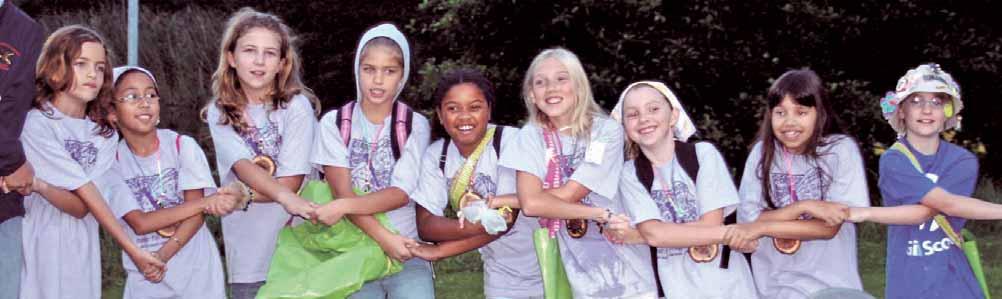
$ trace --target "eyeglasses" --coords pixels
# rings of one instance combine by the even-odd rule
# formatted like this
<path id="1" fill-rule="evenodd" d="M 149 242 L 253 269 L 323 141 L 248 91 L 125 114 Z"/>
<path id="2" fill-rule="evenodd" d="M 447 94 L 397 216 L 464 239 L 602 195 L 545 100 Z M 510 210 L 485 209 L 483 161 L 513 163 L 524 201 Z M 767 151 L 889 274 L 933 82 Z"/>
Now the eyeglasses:
<path id="1" fill-rule="evenodd" d="M 939 97 L 929 97 L 925 98 L 917 96 L 908 99 L 907 101 L 909 105 L 921 108 L 928 107 L 939 109 L 943 108 L 946 102 L 947 101 Z"/>
<path id="2" fill-rule="evenodd" d="M 126 95 L 117 99 L 117 101 L 121 103 L 134 105 L 138 104 L 141 100 L 146 101 L 147 105 L 148 104 L 158 103 L 160 98 L 158 94 L 154 93 L 150 93 L 145 95 L 131 94 Z"/>

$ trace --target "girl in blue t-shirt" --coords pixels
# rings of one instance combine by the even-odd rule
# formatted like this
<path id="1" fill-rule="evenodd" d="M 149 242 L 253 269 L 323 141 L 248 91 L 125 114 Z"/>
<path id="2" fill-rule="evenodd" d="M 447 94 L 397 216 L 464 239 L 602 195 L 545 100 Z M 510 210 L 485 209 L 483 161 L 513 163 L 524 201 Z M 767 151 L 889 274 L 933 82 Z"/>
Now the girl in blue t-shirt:
<path id="1" fill-rule="evenodd" d="M 962 250 L 956 245 L 962 239 L 954 233 L 962 229 L 967 219 L 1002 219 L 1002 206 L 969 197 L 973 192 L 978 178 L 978 162 L 974 155 L 958 146 L 941 140 L 940 132 L 959 127 L 959 113 L 963 106 L 959 87 L 950 74 L 943 71 L 935 64 L 926 64 L 910 70 L 898 81 L 896 89 L 881 100 L 882 113 L 899 136 L 896 143 L 880 158 L 878 184 L 886 207 L 854 208 L 850 210 L 850 222 L 870 221 L 888 224 L 886 297 L 891 298 L 943 297 L 956 298 L 983 298 L 983 294 Z M 941 220 L 933 219 L 936 214 L 946 214 Z"/>

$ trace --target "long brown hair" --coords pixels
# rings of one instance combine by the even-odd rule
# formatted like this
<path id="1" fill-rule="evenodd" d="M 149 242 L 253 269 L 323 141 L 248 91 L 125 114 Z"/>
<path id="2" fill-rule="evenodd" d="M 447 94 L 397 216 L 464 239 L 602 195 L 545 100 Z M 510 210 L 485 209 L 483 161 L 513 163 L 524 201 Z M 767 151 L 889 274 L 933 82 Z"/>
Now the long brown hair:
<path id="1" fill-rule="evenodd" d="M 761 183 L 762 195 L 768 206 L 773 210 L 778 207 L 771 198 L 771 179 L 770 172 L 779 141 L 774 136 L 772 124 L 772 110 L 781 103 L 784 98 L 788 96 L 799 105 L 816 108 L 817 116 L 814 130 L 808 140 L 803 155 L 814 165 L 820 156 L 827 154 L 818 151 L 819 148 L 836 142 L 845 136 L 837 118 L 826 98 L 823 82 L 815 72 L 806 69 L 789 71 L 780 76 L 769 89 L 767 95 L 768 106 L 763 111 L 758 138 L 762 142 L 761 157 L 757 171 Z M 817 167 L 819 179 L 830 179 L 830 175 L 825 173 L 822 167 Z M 827 187 L 822 181 L 820 194 L 823 198 Z M 841 134 L 841 138 L 827 138 L 837 134 Z"/>
<path id="2" fill-rule="evenodd" d="M 220 46 L 218 65 L 212 77 L 212 89 L 216 107 L 220 109 L 222 114 L 218 124 L 225 125 L 232 125 L 237 132 L 243 131 L 245 125 L 242 120 L 243 111 L 247 104 L 248 100 L 242 90 L 235 69 L 228 64 L 227 55 L 233 53 L 238 39 L 254 28 L 262 28 L 274 32 L 279 36 L 280 56 L 283 61 L 274 81 L 272 90 L 268 94 L 271 100 L 269 106 L 272 110 L 279 109 L 284 109 L 286 104 L 297 94 L 304 94 L 313 104 L 315 113 L 319 111 L 319 102 L 310 89 L 303 84 L 301 78 L 301 59 L 294 44 L 295 37 L 291 34 L 291 29 L 279 18 L 272 14 L 259 12 L 246 6 L 233 14 L 228 21 Z"/>
<path id="3" fill-rule="evenodd" d="M 111 57 L 105 40 L 95 31 L 81 25 L 69 25 L 56 30 L 46 39 L 39 56 L 36 66 L 36 75 L 35 79 L 36 95 L 32 103 L 32 107 L 41 111 L 47 115 L 52 115 L 53 111 L 50 105 L 58 93 L 67 92 L 75 83 L 75 74 L 72 66 L 74 61 L 81 55 L 82 45 L 87 42 L 99 43 L 104 48 L 107 65 L 102 75 L 104 79 L 96 99 L 88 102 L 85 108 L 85 113 L 90 119 L 98 124 L 95 133 L 106 138 L 111 137 L 115 130 L 108 125 L 107 114 L 107 108 L 101 104 L 112 97 L 112 67 Z"/>

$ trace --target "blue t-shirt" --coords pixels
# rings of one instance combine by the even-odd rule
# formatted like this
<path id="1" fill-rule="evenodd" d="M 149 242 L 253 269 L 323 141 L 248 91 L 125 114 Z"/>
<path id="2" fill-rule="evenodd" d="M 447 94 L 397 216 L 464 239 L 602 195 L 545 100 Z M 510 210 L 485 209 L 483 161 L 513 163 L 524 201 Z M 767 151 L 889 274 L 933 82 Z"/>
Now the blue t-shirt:
<path id="1" fill-rule="evenodd" d="M 956 247 L 940 226 L 931 219 L 919 225 L 889 225 L 888 232 L 885 294 L 887 298 L 983 298 L 983 294 L 962 250 Z M 880 158 L 878 183 L 885 206 L 920 204 L 923 197 L 936 186 L 954 194 L 968 196 L 973 193 L 977 179 L 978 163 L 975 155 L 958 146 L 942 140 L 935 155 L 925 155 L 914 149 L 903 137 L 899 142 L 903 143 L 915 156 L 925 173 L 918 172 L 906 155 L 896 150 L 889 150 Z M 952 227 L 958 231 L 963 228 L 966 219 L 946 216 Z"/>

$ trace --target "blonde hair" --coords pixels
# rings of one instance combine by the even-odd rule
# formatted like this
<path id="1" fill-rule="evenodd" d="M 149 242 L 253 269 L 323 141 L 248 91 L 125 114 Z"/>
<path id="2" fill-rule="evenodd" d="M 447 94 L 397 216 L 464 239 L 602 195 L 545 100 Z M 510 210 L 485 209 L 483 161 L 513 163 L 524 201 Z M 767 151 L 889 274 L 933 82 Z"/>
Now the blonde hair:
<path id="1" fill-rule="evenodd" d="M 533 102 L 532 95 L 532 81 L 533 75 L 545 59 L 554 58 L 567 68 L 573 84 L 575 97 L 577 101 L 571 111 L 572 121 L 570 125 L 571 135 L 580 138 L 589 138 L 592 122 L 592 117 L 598 115 L 604 115 L 604 112 L 594 99 L 588 78 L 580 61 L 576 55 L 568 50 L 559 47 L 544 50 L 534 58 L 526 72 L 522 88 L 523 99 L 528 113 L 527 122 L 535 122 L 542 127 L 549 126 L 549 117 L 540 111 Z"/>
<path id="2" fill-rule="evenodd" d="M 75 80 L 73 66 L 73 61 L 81 55 L 82 45 L 87 42 L 99 43 L 104 49 L 107 64 L 103 73 L 103 84 L 99 88 L 97 98 L 87 103 L 85 109 L 85 114 L 98 125 L 95 130 L 97 134 L 106 138 L 111 137 L 115 130 L 108 124 L 107 115 L 108 107 L 102 104 L 109 102 L 113 95 L 112 83 L 112 62 L 106 41 L 95 31 L 81 25 L 69 25 L 56 30 L 47 38 L 41 50 L 36 66 L 36 74 L 35 79 L 36 95 L 31 106 L 49 115 L 53 113 L 49 105 L 58 93 L 67 92 L 72 88 Z"/>
<path id="3" fill-rule="evenodd" d="M 259 12 L 246 6 L 233 14 L 228 21 L 220 45 L 218 65 L 212 77 L 212 89 L 216 107 L 221 110 L 220 125 L 232 125 L 235 130 L 239 132 L 243 130 L 246 125 L 242 120 L 243 111 L 249 101 L 238 85 L 239 81 L 235 69 L 228 64 L 227 55 L 234 51 L 238 39 L 254 28 L 263 28 L 275 33 L 279 36 L 280 56 L 283 62 L 273 84 L 273 88 L 268 95 L 271 99 L 269 106 L 272 110 L 282 108 L 297 94 L 302 94 L 310 100 L 314 107 L 314 113 L 319 111 L 319 102 L 308 87 L 303 84 L 301 78 L 301 59 L 296 48 L 293 44 L 294 38 L 289 27 L 279 18 L 272 14 Z"/>

